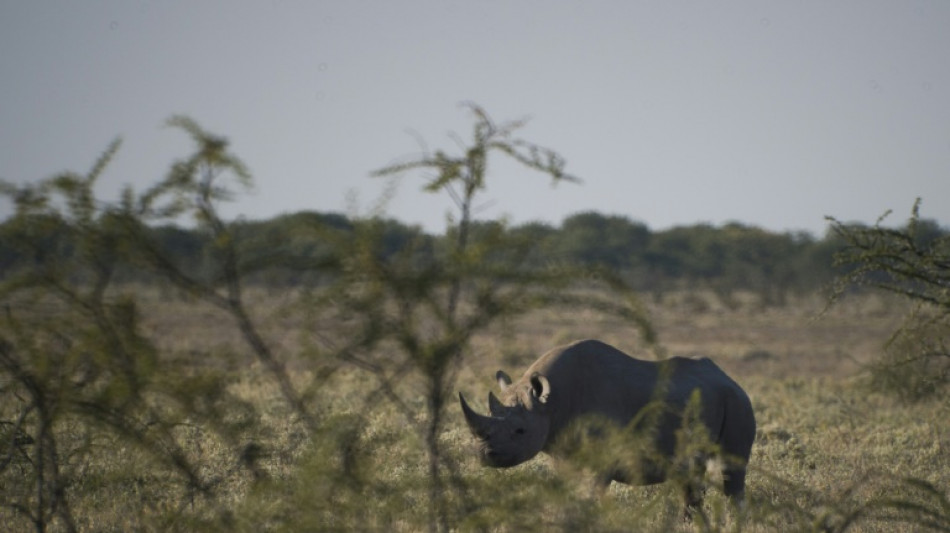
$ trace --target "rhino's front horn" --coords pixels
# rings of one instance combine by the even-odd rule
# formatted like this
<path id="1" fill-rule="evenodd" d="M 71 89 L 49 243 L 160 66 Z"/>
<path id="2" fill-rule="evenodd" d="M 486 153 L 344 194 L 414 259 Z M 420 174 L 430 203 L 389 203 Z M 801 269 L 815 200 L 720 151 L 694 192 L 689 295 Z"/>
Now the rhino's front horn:
<path id="1" fill-rule="evenodd" d="M 488 437 L 489 431 L 492 421 L 491 417 L 480 415 L 470 408 L 460 391 L 459 396 L 462 409 L 469 427 L 472 432 L 477 438 L 484 439 Z"/>

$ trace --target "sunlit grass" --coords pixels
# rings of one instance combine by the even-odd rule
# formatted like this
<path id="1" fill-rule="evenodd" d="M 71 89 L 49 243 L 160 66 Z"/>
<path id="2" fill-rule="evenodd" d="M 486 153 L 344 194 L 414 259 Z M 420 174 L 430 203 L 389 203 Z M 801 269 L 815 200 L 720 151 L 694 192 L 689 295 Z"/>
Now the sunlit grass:
<path id="1" fill-rule="evenodd" d="M 930 508 L 947 520 L 939 498 L 950 486 L 950 405 L 940 399 L 909 405 L 873 391 L 857 371 L 859 362 L 873 359 L 901 311 L 870 296 L 818 318 L 814 299 L 806 298 L 789 307 L 769 309 L 708 307 L 703 312 L 684 317 L 680 300 L 650 304 L 661 341 L 669 352 L 710 354 L 740 382 L 752 399 L 760 427 L 747 482 L 748 509 L 738 517 L 715 487 L 708 490 L 703 519 L 690 525 L 681 521 L 681 499 L 673 486 L 631 487 L 614 484 L 605 494 L 593 489 L 592 474 L 559 465 L 544 455 L 514 469 L 483 469 L 474 459 L 469 435 L 458 410 L 450 406 L 441 442 L 458 466 L 458 483 L 445 486 L 453 522 L 462 530 L 587 530 L 690 531 L 704 524 L 718 530 L 768 531 L 809 530 L 889 531 L 918 528 L 905 522 L 911 516 L 926 518 Z M 375 385 L 373 376 L 344 365 L 323 380 L 310 394 L 322 430 L 309 438 L 268 373 L 246 353 L 227 317 L 180 296 L 151 294 L 143 307 L 145 329 L 167 357 L 184 359 L 225 373 L 230 394 L 254 407 L 255 425 L 232 441 L 185 418 L 171 433 L 213 483 L 208 494 L 187 493 L 174 472 L 128 442 L 82 426 L 59 427 L 69 483 L 67 492 L 81 530 L 236 530 L 240 531 L 367 530 L 419 531 L 428 525 L 428 484 L 422 442 L 409 425 L 419 423 L 383 400 L 367 401 Z M 539 354 L 555 344 L 582 337 L 601 338 L 643 358 L 654 356 L 636 341 L 635 331 L 613 319 L 543 310 L 477 337 L 460 373 L 459 388 L 482 408 L 498 367 L 517 374 Z M 266 336 L 283 347 L 295 383 L 304 391 L 322 361 L 299 345 L 311 342 L 306 317 L 280 297 L 260 293 L 250 302 Z M 413 411 L 424 412 L 424 397 L 411 375 L 399 385 Z M 0 521 L 15 531 L 30 530 L 29 523 L 8 507 L 0 507 Z M 235 461 L 249 444 L 259 447 L 251 468 Z M 4 483 L 15 483 L 19 466 L 14 461 L 3 473 Z M 906 478 L 929 484 L 939 492 L 906 483 Z M 920 503 L 919 507 L 897 505 L 902 497 Z M 744 358 L 755 349 L 767 355 Z"/>

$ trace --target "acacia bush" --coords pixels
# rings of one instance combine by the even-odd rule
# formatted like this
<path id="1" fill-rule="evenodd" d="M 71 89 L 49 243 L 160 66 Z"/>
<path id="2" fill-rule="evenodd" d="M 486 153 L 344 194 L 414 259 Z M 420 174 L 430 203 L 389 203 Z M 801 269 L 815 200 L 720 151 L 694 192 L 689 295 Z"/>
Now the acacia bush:
<path id="1" fill-rule="evenodd" d="M 230 323 L 277 390 L 298 429 L 321 444 L 311 465 L 338 465 L 342 472 L 319 480 L 336 497 L 355 487 L 354 502 L 376 479 L 359 474 L 368 460 L 365 414 L 321 411 L 322 387 L 343 365 L 361 370 L 376 382 L 363 393 L 362 404 L 392 406 L 421 445 L 427 469 L 417 485 L 424 488 L 425 523 L 430 530 L 446 530 L 461 522 L 460 511 L 470 508 L 455 456 L 441 442 L 445 409 L 471 337 L 496 321 L 546 305 L 573 303 L 632 318 L 649 338 L 649 325 L 630 292 L 607 271 L 586 276 L 627 295 L 624 301 L 569 289 L 574 269 L 525 266 L 531 241 L 509 238 L 503 226 L 475 226 L 471 212 L 475 198 L 484 188 L 489 155 L 498 152 L 557 181 L 571 180 L 557 154 L 511 136 L 523 122 L 496 125 L 479 107 L 468 107 L 476 118 L 472 145 L 455 158 L 441 152 L 379 172 L 383 175 L 418 168 L 432 168 L 437 174 L 426 190 L 449 191 L 461 211 L 448 248 L 434 251 L 425 235 L 405 233 L 396 249 L 387 227 L 377 216 L 342 226 L 324 218 L 296 224 L 296 230 L 318 236 L 324 247 L 316 254 L 278 248 L 267 254 L 250 253 L 240 225 L 222 220 L 216 204 L 231 198 L 234 187 L 250 186 L 251 177 L 223 138 L 205 132 L 191 118 L 173 117 L 168 124 L 187 133 L 195 143 L 195 153 L 173 163 L 166 177 L 139 195 L 128 188 L 117 205 L 95 199 L 94 185 L 121 144 L 114 141 L 86 175 L 67 173 L 28 186 L 3 185 L 18 211 L 5 227 L 17 240 L 3 243 L 21 260 L 5 277 L 0 292 L 6 311 L 0 332 L 3 409 L 3 501 L 12 523 L 30 524 L 38 531 L 61 528 L 69 531 L 103 526 L 87 513 L 88 479 L 145 479 L 137 513 L 122 513 L 127 525 L 228 524 L 231 518 L 224 496 L 236 487 L 272 487 L 260 462 L 276 455 L 294 456 L 294 445 L 284 449 L 261 443 L 260 407 L 234 393 L 230 382 L 242 356 L 224 353 L 165 353 L 141 325 L 137 287 L 118 283 L 119 271 L 140 269 L 185 298 L 217 310 L 218 324 Z M 276 351 L 245 302 L 247 277 L 275 267 L 322 276 L 330 284 L 320 291 L 302 294 L 314 330 L 296 357 L 317 369 L 309 381 L 295 384 L 286 366 L 291 354 Z M 201 269 L 169 251 L 181 244 L 181 235 L 151 228 L 191 215 L 204 242 Z M 105 461 L 100 441 L 131 453 L 129 461 Z M 401 383 L 407 380 L 421 380 L 423 403 Z M 129 466 L 122 475 L 109 463 Z"/>
<path id="2" fill-rule="evenodd" d="M 97 494 L 109 485 L 137 487 L 116 503 L 127 526 L 137 528 L 153 522 L 145 516 L 159 503 L 161 519 L 174 521 L 194 501 L 217 503 L 224 485 L 242 475 L 202 451 L 190 428 L 199 428 L 205 445 L 215 442 L 238 453 L 248 430 L 255 424 L 251 407 L 228 392 L 224 375 L 212 369 L 196 370 L 192 361 L 171 359 L 160 353 L 141 325 L 141 307 L 134 293 L 114 286 L 114 276 L 118 262 L 138 253 L 138 243 L 130 234 L 131 192 L 121 207 L 105 207 L 94 198 L 93 186 L 120 144 L 114 141 L 86 176 L 68 172 L 23 189 L 5 188 L 18 207 L 11 224 L 30 227 L 13 245 L 33 263 L 4 278 L 0 290 L 4 312 L 0 320 L 0 411 L 6 432 L 0 446 L 0 498 L 3 502 L 3 521 L 14 529 L 61 530 L 99 529 Z M 48 235 L 50 226 L 67 229 L 75 253 L 61 255 L 49 240 L 27 238 L 33 230 Z"/>
<path id="3" fill-rule="evenodd" d="M 380 177 L 411 171 L 426 171 L 424 191 L 448 193 L 459 213 L 446 232 L 447 241 L 441 249 L 429 249 L 430 241 L 420 234 L 397 250 L 385 250 L 384 227 L 377 218 L 357 223 L 355 234 L 341 233 L 333 239 L 341 267 L 335 283 L 311 304 L 322 344 L 329 347 L 333 359 L 346 361 L 368 372 L 379 385 L 370 395 L 396 406 L 408 429 L 415 431 L 425 453 L 430 531 L 453 530 L 471 510 L 469 490 L 458 465 L 458 457 L 447 451 L 441 440 L 447 406 L 455 402 L 457 377 L 469 352 L 472 338 L 495 324 L 547 306 L 583 307 L 625 318 L 638 328 L 648 344 L 654 342 L 652 328 L 633 292 L 611 271 L 529 262 L 536 243 L 508 232 L 504 223 L 476 223 L 473 212 L 477 198 L 486 189 L 489 165 L 495 157 L 509 157 L 528 169 L 548 175 L 554 182 L 578 180 L 564 171 L 564 161 L 558 154 L 514 136 L 524 124 L 523 120 L 497 124 L 479 106 L 466 105 L 475 118 L 471 139 L 456 156 L 442 150 L 375 172 Z M 422 413 L 412 406 L 412 398 L 397 383 L 416 379 L 420 387 L 409 394 L 424 398 Z M 574 284 L 581 278 L 590 285 L 611 289 L 611 293 L 575 289 Z"/>
<path id="4" fill-rule="evenodd" d="M 869 365 L 873 386 L 890 391 L 907 400 L 914 400 L 941 393 L 950 382 L 950 265 L 950 236 L 930 221 L 921 220 L 919 198 L 914 204 L 910 218 L 904 227 L 894 229 L 882 226 L 886 214 L 873 226 L 849 225 L 831 218 L 834 232 L 847 244 L 835 257 L 835 265 L 844 270 L 837 280 L 833 298 L 838 298 L 852 287 L 868 287 L 897 295 L 913 304 L 912 311 L 886 344 L 883 354 Z"/>

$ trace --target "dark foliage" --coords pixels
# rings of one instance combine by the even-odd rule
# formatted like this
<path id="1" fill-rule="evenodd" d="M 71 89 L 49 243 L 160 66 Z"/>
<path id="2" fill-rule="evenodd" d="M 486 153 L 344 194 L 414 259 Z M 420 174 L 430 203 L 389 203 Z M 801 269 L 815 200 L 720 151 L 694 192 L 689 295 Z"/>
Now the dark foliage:
<path id="1" fill-rule="evenodd" d="M 919 198 L 906 225 L 898 229 L 883 227 L 880 223 L 886 214 L 872 227 L 842 223 L 833 219 L 833 231 L 845 245 L 835 256 L 835 262 L 843 271 L 837 282 L 834 298 L 838 298 L 852 287 L 868 287 L 898 295 L 916 305 L 902 326 L 896 331 L 885 348 L 885 353 L 869 366 L 875 388 L 891 391 L 908 400 L 915 400 L 939 393 L 950 384 L 950 234 L 931 221 L 919 218 Z"/>
<path id="2" fill-rule="evenodd" d="M 621 274 L 634 288 L 657 292 L 685 286 L 713 289 L 723 296 L 742 290 L 757 292 L 765 304 L 781 304 L 789 294 L 804 293 L 828 286 L 843 263 L 834 266 L 831 258 L 849 246 L 841 229 L 859 230 L 863 227 L 839 224 L 820 239 L 804 233 L 777 233 L 735 223 L 717 227 L 703 224 L 653 231 L 643 224 L 621 216 L 587 212 L 568 217 L 557 227 L 539 222 L 501 228 L 508 238 L 528 240 L 533 244 L 528 261 L 536 265 L 564 265 L 608 268 Z M 331 279 L 311 268 L 330 254 L 325 233 L 329 230 L 353 237 L 355 221 L 339 213 L 298 212 L 265 220 L 236 222 L 231 229 L 240 241 L 243 272 L 248 283 L 278 287 L 325 285 Z M 53 257 L 65 260 L 79 252 L 74 231 L 56 216 L 38 215 L 32 220 L 10 219 L 0 225 L 0 277 L 33 268 L 40 261 Z M 213 239 L 203 229 L 164 224 L 141 229 L 176 267 L 196 278 L 210 280 L 215 270 Z M 411 246 L 421 258 L 451 247 L 454 236 L 425 234 L 420 228 L 391 219 L 380 219 L 379 252 L 388 258 Z M 945 240 L 949 232 L 929 219 L 917 221 L 917 250 L 923 250 L 926 244 Z M 150 272 L 120 260 L 116 274 L 119 281 L 155 281 Z M 476 237 L 498 230 L 497 222 L 472 222 L 469 232 Z M 868 270 L 866 280 L 877 279 Z"/>

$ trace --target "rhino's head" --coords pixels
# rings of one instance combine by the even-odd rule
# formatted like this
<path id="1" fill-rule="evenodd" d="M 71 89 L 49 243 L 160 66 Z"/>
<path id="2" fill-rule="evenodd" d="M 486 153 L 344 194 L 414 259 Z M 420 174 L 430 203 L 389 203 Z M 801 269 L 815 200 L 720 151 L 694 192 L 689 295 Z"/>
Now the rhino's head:
<path id="1" fill-rule="evenodd" d="M 550 384 L 545 377 L 537 373 L 512 385 L 511 380 L 502 370 L 495 374 L 502 391 L 501 401 L 489 392 L 489 416 L 480 415 L 470 408 L 461 393 L 459 395 L 462 409 L 469 427 L 480 444 L 479 450 L 480 458 L 485 465 L 496 467 L 511 467 L 529 460 L 541 450 L 546 442 L 550 425 L 550 417 L 548 401 L 550 396 Z"/>

